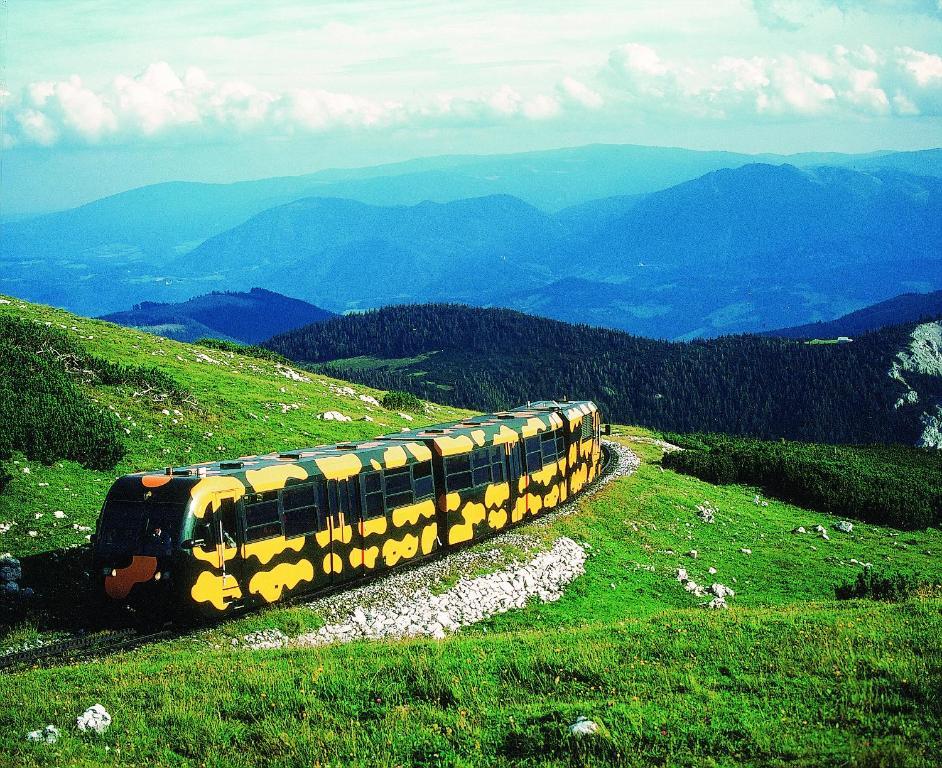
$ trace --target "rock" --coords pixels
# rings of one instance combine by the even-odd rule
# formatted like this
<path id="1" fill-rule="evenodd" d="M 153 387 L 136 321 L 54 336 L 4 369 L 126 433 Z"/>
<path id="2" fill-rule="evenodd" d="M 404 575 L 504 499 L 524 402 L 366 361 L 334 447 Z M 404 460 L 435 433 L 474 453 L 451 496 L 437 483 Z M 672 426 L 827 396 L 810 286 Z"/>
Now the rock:
<path id="1" fill-rule="evenodd" d="M 816 525 L 815 531 L 819 534 L 821 538 L 825 540 L 830 540 L 826 529 L 821 525 Z"/>
<path id="2" fill-rule="evenodd" d="M 735 597 L 735 592 L 730 588 L 720 583 L 713 583 L 708 590 L 718 598 Z"/>
<path id="3" fill-rule="evenodd" d="M 740 548 L 740 553 L 748 555 L 752 555 L 752 550 L 749 548 Z"/>
<path id="4" fill-rule="evenodd" d="M 698 551 L 694 549 L 691 549 L 685 554 L 689 557 L 696 559 L 698 556 Z"/>
<path id="5" fill-rule="evenodd" d="M 806 529 L 802 526 L 798 526 L 792 530 L 792 533 L 797 534 L 803 534 L 807 533 Z"/>
<path id="6" fill-rule="evenodd" d="M 42 742 L 50 744 L 56 743 L 59 739 L 60 733 L 57 727 L 49 723 L 44 729 L 31 732 L 27 734 L 26 739 L 31 742 Z"/>
<path id="7" fill-rule="evenodd" d="M 330 421 L 347 422 L 352 421 L 351 417 L 345 415 L 337 411 L 328 411 L 319 415 L 317 418 Z"/>
<path id="8" fill-rule="evenodd" d="M 678 568 L 676 573 L 676 577 L 678 581 L 682 583 L 688 581 L 688 576 L 687 571 L 683 568 Z"/>
<path id="9" fill-rule="evenodd" d="M 714 523 L 716 510 L 707 501 L 702 504 L 697 506 L 698 514 L 699 518 L 705 523 L 710 524 Z"/>
<path id="10" fill-rule="evenodd" d="M 599 731 L 599 727 L 597 723 L 583 716 L 579 716 L 576 721 L 569 726 L 569 733 L 576 738 L 581 738 L 595 734 Z"/>
<path id="11" fill-rule="evenodd" d="M 710 602 L 706 604 L 706 608 L 714 610 L 719 609 L 726 609 L 729 607 L 724 598 L 720 597 L 714 597 Z"/>
<path id="12" fill-rule="evenodd" d="M 850 521 L 842 520 L 835 524 L 835 529 L 841 532 L 846 533 L 851 533 L 853 529 L 853 525 Z"/>
<path id="13" fill-rule="evenodd" d="M 710 575 L 714 575 L 717 573 L 717 569 L 716 568 L 711 566 L 708 570 L 708 572 Z"/>
<path id="14" fill-rule="evenodd" d="M 112 721 L 112 717 L 101 704 L 95 704 L 87 709 L 84 713 L 76 718 L 76 724 L 79 730 L 84 732 L 89 731 L 93 731 L 99 734 L 103 734 L 109 727 Z"/>

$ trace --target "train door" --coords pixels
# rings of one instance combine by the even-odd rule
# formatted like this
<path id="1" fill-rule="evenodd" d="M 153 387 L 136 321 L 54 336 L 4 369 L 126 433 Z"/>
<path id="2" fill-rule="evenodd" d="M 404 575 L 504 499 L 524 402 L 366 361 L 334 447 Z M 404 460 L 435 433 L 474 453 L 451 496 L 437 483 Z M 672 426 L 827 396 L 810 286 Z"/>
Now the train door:
<path id="1" fill-rule="evenodd" d="M 328 515 L 327 520 L 330 532 L 331 583 L 336 584 L 349 581 L 363 573 L 363 548 L 362 515 L 358 476 L 340 480 L 328 480 L 326 490 Z"/>
<path id="2" fill-rule="evenodd" d="M 210 564 L 215 578 L 209 582 L 207 600 L 221 610 L 245 596 L 241 582 L 243 574 L 243 558 L 239 542 L 241 538 L 238 528 L 237 501 L 232 497 L 214 496 L 207 504 L 201 519 L 194 529 L 193 554 L 196 559 Z"/>
<path id="3" fill-rule="evenodd" d="M 523 470 L 521 449 L 522 441 L 506 442 L 507 462 L 507 476 L 509 491 L 508 506 L 511 522 L 517 522 L 519 518 L 515 516 L 518 500 L 521 494 L 521 484 L 520 479 L 523 474 Z"/>

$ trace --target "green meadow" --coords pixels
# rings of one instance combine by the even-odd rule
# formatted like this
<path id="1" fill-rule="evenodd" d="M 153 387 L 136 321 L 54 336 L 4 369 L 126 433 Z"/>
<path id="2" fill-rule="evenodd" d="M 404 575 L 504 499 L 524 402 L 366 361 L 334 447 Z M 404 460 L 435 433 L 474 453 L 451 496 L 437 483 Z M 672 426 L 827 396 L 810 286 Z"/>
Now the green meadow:
<path id="1" fill-rule="evenodd" d="M 0 673 L 0 765 L 31 766 L 596 765 L 933 766 L 942 750 L 942 530 L 900 531 L 855 520 L 851 534 L 834 530 L 835 517 L 771 499 L 746 486 L 715 486 L 661 467 L 662 449 L 645 430 L 617 426 L 614 436 L 643 459 L 639 470 L 579 502 L 579 513 L 521 529 L 547 543 L 565 534 L 587 546 L 586 573 L 568 587 L 562 599 L 497 616 L 442 640 L 407 640 L 259 651 L 231 647 L 229 639 L 259 628 L 276 627 L 291 635 L 318 625 L 320 617 L 303 607 L 275 607 L 184 637 L 82 664 Z M 7 469 L 14 478 L 0 498 L 0 521 L 17 522 L 0 540 L 0 549 L 21 557 L 81 551 L 85 534 L 73 525 L 92 526 L 110 480 L 123 471 L 370 436 L 411 424 L 407 419 L 358 398 L 382 395 L 303 371 L 308 382 L 292 380 L 271 361 L 180 344 L 13 300 L 0 312 L 64 326 L 95 356 L 126 363 L 158 365 L 192 393 L 194 404 L 175 414 L 123 387 L 85 385 L 87 394 L 126 425 L 127 456 L 115 470 L 101 473 L 64 461 L 46 467 L 17 455 Z M 857 578 L 861 562 L 885 573 L 904 574 L 923 585 L 903 601 L 836 600 L 835 588 Z M 709 610 L 676 579 L 679 567 L 700 584 L 719 582 L 736 591 L 727 610 Z M 55 618 L 43 614 L 41 595 L 35 612 L 6 623 L 4 646 L 46 633 Z M 115 720 L 102 736 L 79 734 L 74 718 L 93 703 L 103 703 Z M 25 734 L 51 722 L 63 731 L 56 744 L 27 743 Z M 596 735 L 576 740 L 567 729 L 581 715 L 600 725 Z M 413 424 L 454 418 L 460 411 L 438 407 L 412 415 Z M 333 409 L 353 417 L 351 422 L 320 421 L 315 416 Z M 712 523 L 703 522 L 697 507 L 715 509 Z M 828 529 L 828 541 L 812 532 L 818 524 Z"/>

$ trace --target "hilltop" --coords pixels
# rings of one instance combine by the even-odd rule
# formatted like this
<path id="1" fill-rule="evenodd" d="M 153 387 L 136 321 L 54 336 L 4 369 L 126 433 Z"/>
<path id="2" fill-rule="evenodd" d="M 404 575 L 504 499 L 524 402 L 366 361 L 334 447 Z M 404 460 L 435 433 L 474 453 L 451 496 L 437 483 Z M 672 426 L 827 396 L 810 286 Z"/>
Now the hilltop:
<path id="1" fill-rule="evenodd" d="M 842 336 L 855 336 L 891 325 L 937 319 L 942 317 L 942 290 L 926 293 L 908 293 L 865 307 L 832 320 L 818 322 L 766 332 L 764 335 L 796 339 L 832 339 Z"/>
<path id="2" fill-rule="evenodd" d="M 331 318 L 334 314 L 309 303 L 256 287 L 247 292 L 213 292 L 176 303 L 145 302 L 135 305 L 131 310 L 104 315 L 100 319 L 180 341 L 190 342 L 208 337 L 254 345 L 275 335 L 301 326 Z"/>

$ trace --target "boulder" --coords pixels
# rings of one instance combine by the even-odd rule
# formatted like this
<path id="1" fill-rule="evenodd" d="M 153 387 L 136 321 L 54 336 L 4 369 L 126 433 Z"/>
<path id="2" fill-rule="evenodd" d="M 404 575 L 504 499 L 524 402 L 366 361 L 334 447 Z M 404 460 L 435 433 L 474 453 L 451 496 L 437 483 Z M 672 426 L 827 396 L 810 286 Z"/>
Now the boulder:
<path id="1" fill-rule="evenodd" d="M 98 734 L 102 734 L 107 731 L 112 721 L 112 717 L 102 705 L 96 703 L 76 718 L 76 724 L 79 730 L 84 732 L 93 731 Z"/>
<path id="2" fill-rule="evenodd" d="M 579 716 L 576 721 L 569 726 L 569 733 L 576 738 L 581 738 L 595 734 L 599 731 L 599 725 L 593 721 L 583 716 Z"/>
<path id="3" fill-rule="evenodd" d="M 851 533 L 853 529 L 853 525 L 850 521 L 842 520 L 835 524 L 834 528 L 839 531 L 845 533 Z"/>

